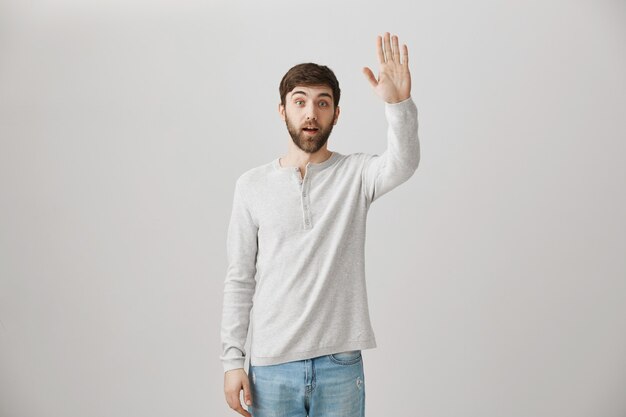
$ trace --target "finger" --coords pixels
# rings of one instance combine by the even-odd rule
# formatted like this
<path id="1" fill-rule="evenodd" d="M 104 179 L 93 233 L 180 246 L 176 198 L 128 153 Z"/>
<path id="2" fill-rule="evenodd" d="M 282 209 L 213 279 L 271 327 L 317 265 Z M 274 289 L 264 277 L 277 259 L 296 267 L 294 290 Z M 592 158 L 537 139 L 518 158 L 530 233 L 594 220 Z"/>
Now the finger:
<path id="1" fill-rule="evenodd" d="M 386 61 L 390 61 L 393 59 L 393 55 L 390 40 L 390 34 L 388 31 L 386 34 L 385 32 L 384 43 L 384 52 Z"/>
<path id="2" fill-rule="evenodd" d="M 239 406 L 239 407 L 234 410 L 238 412 L 238 413 L 246 417 L 251 417 L 251 414 L 247 411 L 240 405 Z"/>
<path id="3" fill-rule="evenodd" d="M 383 54 L 382 38 L 381 36 L 377 36 L 377 53 L 379 61 L 381 64 L 385 63 L 384 52 Z"/>
<path id="4" fill-rule="evenodd" d="M 233 394 L 229 394 L 227 402 L 231 409 L 232 409 L 242 415 L 247 417 L 251 417 L 251 414 L 242 407 L 240 400 L 239 395 Z"/>
<path id="5" fill-rule="evenodd" d="M 392 38 L 392 46 L 393 60 L 398 63 L 400 63 L 400 52 L 398 42 L 398 37 L 394 35 Z"/>
<path id="6" fill-rule="evenodd" d="M 229 392 L 226 396 L 226 400 L 228 404 L 231 409 L 237 409 L 240 405 L 239 397 L 238 393 Z"/>
<path id="7" fill-rule="evenodd" d="M 246 381 L 243 382 L 244 400 L 245 404 L 249 406 L 250 405 L 252 404 L 252 398 L 250 386 L 249 381 L 244 380 Z"/>
<path id="8" fill-rule="evenodd" d="M 403 47 L 402 64 L 403 65 L 407 66 L 408 64 L 408 48 L 406 44 L 404 44 Z"/>
<path id="9" fill-rule="evenodd" d="M 363 67 L 363 72 L 366 77 L 374 89 L 378 84 L 378 82 L 371 69 L 367 67 Z"/>

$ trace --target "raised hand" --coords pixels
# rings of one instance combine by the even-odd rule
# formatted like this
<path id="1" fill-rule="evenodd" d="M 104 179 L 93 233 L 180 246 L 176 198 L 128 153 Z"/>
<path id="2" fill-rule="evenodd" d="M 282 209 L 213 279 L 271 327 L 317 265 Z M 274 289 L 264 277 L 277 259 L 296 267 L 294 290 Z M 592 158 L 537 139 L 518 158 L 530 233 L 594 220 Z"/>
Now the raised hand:
<path id="1" fill-rule="evenodd" d="M 388 31 L 384 36 L 384 44 L 381 36 L 377 36 L 377 52 L 380 65 L 378 79 L 374 75 L 371 69 L 367 67 L 363 67 L 363 72 L 369 81 L 377 95 L 383 99 L 386 103 L 396 103 L 404 100 L 410 97 L 411 81 L 408 65 L 408 48 L 404 43 L 401 55 L 397 35 L 391 37 Z"/>

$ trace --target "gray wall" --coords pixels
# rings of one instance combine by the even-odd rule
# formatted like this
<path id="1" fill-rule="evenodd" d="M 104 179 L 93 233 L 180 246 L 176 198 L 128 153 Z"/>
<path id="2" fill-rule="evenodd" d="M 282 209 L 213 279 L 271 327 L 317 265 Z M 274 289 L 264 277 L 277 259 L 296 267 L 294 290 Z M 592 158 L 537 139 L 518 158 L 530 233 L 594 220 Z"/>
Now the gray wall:
<path id="1" fill-rule="evenodd" d="M 372 416 L 414 415 L 434 417 L 620 417 L 626 415 L 626 221 L 624 117 L 626 113 L 626 7 L 624 1 L 420 2 L 391 0 L 377 3 L 268 1 L 258 3 L 146 1 L 2 1 L 0 8 L 0 415 L 10 417 L 235 416 L 223 399 L 219 333 L 222 288 L 226 267 L 225 241 L 235 179 L 244 171 L 285 153 L 289 137 L 277 114 L 278 82 L 288 67 L 303 61 L 323 62 L 335 70 L 343 90 L 341 118 L 328 143 L 331 151 L 382 153 L 386 128 L 382 105 L 361 73 L 362 66 L 376 66 L 375 36 L 388 30 L 409 44 L 414 99 L 419 109 L 422 162 L 414 178 L 373 205 L 368 227 L 367 272 L 371 314 L 380 347 L 364 352 L 368 414 Z"/>

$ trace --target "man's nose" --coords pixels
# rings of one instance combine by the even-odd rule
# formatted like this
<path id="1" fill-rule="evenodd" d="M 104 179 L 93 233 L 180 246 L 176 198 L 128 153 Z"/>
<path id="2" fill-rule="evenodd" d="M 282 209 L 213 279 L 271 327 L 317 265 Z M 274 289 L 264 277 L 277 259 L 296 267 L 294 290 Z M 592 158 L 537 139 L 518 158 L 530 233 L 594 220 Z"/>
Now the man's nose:
<path id="1" fill-rule="evenodd" d="M 317 114 L 315 106 L 308 106 L 307 109 L 306 115 L 307 120 L 317 120 Z"/>

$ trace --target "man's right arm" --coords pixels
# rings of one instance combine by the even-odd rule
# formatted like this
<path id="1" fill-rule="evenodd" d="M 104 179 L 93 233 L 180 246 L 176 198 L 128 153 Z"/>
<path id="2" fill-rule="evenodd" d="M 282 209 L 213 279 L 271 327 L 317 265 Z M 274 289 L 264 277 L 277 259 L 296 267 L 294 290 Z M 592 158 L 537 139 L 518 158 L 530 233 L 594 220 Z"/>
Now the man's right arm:
<path id="1" fill-rule="evenodd" d="M 227 238 L 227 256 L 228 264 L 224 287 L 222 319 L 221 329 L 222 353 L 220 357 L 225 372 L 234 369 L 243 368 L 246 354 L 244 346 L 246 342 L 255 287 L 256 261 L 258 247 L 257 242 L 258 227 L 251 213 L 250 208 L 245 199 L 241 178 L 239 178 L 236 184 Z"/>
<path id="2" fill-rule="evenodd" d="M 224 370 L 224 388 L 225 398 L 229 406 L 243 416 L 250 417 L 250 413 L 243 408 L 240 399 L 240 391 L 244 391 L 244 402 L 249 406 L 252 400 L 249 381 L 248 377 L 244 370 L 245 354 L 245 345 L 249 326 L 250 314 L 256 283 L 255 279 L 256 269 L 258 226 L 254 219 L 246 202 L 240 177 L 236 184 L 227 238 L 227 256 L 228 264 L 224 287 L 223 305 L 221 331 L 222 349 L 221 359 Z"/>

